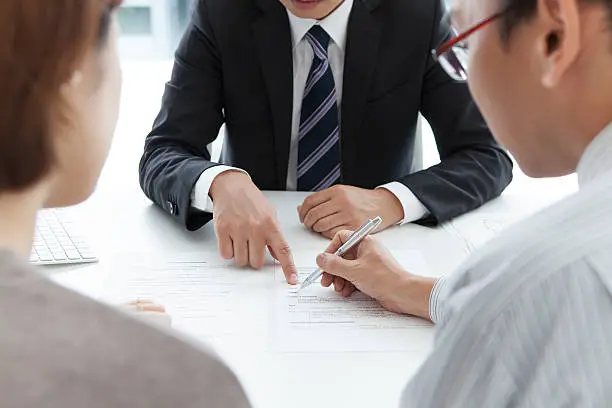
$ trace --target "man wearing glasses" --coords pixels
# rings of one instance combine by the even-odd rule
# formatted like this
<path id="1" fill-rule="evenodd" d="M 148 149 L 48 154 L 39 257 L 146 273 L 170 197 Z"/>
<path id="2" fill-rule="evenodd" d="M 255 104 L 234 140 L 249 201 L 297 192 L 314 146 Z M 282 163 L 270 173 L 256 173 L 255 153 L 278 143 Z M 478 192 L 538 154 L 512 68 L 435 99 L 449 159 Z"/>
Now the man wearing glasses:
<path id="1" fill-rule="evenodd" d="M 221 255 L 243 266 L 262 267 L 267 246 L 278 256 L 289 282 L 296 283 L 289 249 L 272 208 L 260 190 L 297 190 L 311 193 L 295 213 L 307 228 L 330 238 L 340 229 L 357 228 L 365 219 L 382 216 L 382 228 L 412 221 L 434 226 L 469 211 L 498 196 L 512 179 L 512 161 L 494 140 L 471 99 L 466 85 L 452 81 L 430 55 L 430 49 L 451 36 L 449 24 L 439 24 L 444 11 L 443 0 L 199 0 L 184 38 L 177 51 L 173 73 L 165 93 L 162 109 L 147 140 L 140 171 L 142 189 L 151 199 L 191 231 L 214 219 Z M 421 171 L 414 163 L 418 112 L 430 122 L 441 158 L 441 164 Z M 221 163 L 213 163 L 207 146 L 216 139 L 221 125 L 227 126 Z"/>
<path id="2" fill-rule="evenodd" d="M 428 318 L 439 324 L 435 348 L 403 394 L 403 407 L 612 407 L 612 243 L 612 4 L 611 0 L 455 0 L 452 18 L 461 35 L 437 47 L 434 54 L 449 75 L 460 81 L 467 80 L 476 101 L 497 139 L 513 153 L 522 169 L 532 177 L 549 177 L 578 172 L 579 192 L 507 230 L 450 276 L 436 280 L 416 276 L 402 269 L 374 239 L 368 238 L 344 260 L 331 254 L 347 238 L 348 232 L 339 232 L 326 253 L 318 257 L 319 266 L 327 271 L 322 282 L 349 296 L 356 288 L 378 299 L 388 310 Z"/>

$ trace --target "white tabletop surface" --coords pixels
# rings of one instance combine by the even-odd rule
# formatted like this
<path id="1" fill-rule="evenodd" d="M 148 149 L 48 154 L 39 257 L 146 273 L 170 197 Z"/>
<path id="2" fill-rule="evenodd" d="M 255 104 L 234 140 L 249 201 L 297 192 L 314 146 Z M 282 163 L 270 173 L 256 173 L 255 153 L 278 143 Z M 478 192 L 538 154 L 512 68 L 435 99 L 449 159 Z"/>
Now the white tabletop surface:
<path id="1" fill-rule="evenodd" d="M 224 329 L 218 326 L 201 328 L 201 340 L 210 341 L 236 372 L 244 385 L 255 407 L 395 407 L 402 388 L 427 356 L 427 350 L 412 352 L 324 353 L 278 353 L 266 346 L 268 324 L 256 325 L 252 321 L 268 322 L 269 308 L 254 303 L 245 329 L 236 332 L 235 326 L 222 336 L 216 337 L 214 331 Z M 57 281 L 93 297 L 103 297 L 109 276 L 122 271 L 118 260 L 138 254 L 153 254 L 157 256 L 180 257 L 182 253 L 203 251 L 209 254 L 216 250 L 216 240 L 211 224 L 194 233 L 186 232 L 170 217 L 149 203 L 138 187 L 138 163 L 145 135 L 151 120 L 134 120 L 125 104 L 114 147 L 96 192 L 89 201 L 69 211 L 78 221 L 100 258 L 99 264 L 87 266 L 48 268 L 50 275 Z M 392 250 L 419 250 L 424 256 L 430 273 L 438 275 L 452 271 L 470 252 L 464 241 L 454 233 L 480 223 L 483 217 L 490 217 L 498 224 L 505 225 L 545 206 L 576 190 L 575 178 L 548 180 L 531 180 L 517 172 L 516 181 L 500 199 L 488 204 L 478 211 L 460 218 L 453 225 L 434 229 L 411 225 L 393 228 L 378 235 L 379 239 Z M 306 195 L 300 193 L 270 192 L 266 195 L 276 207 L 287 239 L 294 250 L 322 250 L 328 241 L 307 231 L 299 223 L 296 207 Z M 127 91 L 128 106 L 134 106 L 136 95 Z M 148 99 L 142 103 L 157 107 L 158 99 Z M 130 71 L 125 82 L 130 83 Z M 487 235 L 477 245 L 487 241 Z M 189 334 L 200 333 L 195 329 Z"/>
<path id="2" fill-rule="evenodd" d="M 201 341 L 211 342 L 237 373 L 248 392 L 255 407 L 310 407 L 314 406 L 395 407 L 402 388 L 427 355 L 427 350 L 412 352 L 327 353 L 276 353 L 267 347 L 269 310 L 263 303 L 267 300 L 254 297 L 249 316 L 237 316 L 237 320 L 261 321 L 261 325 L 244 325 L 248 329 L 237 331 L 235 327 L 214 326 L 189 330 L 189 334 L 197 336 L 201 329 Z M 121 273 L 122 266 L 116 262 L 118 258 L 143 256 L 135 254 L 151 254 L 155 256 L 180 257 L 182 253 L 203 252 L 210 253 L 216 249 L 216 240 L 211 224 L 194 233 L 186 232 L 169 216 L 150 204 L 134 182 L 134 173 L 124 177 L 113 177 L 110 166 L 95 196 L 88 202 L 70 211 L 81 223 L 100 258 L 99 264 L 91 266 L 52 268 L 51 272 L 57 281 L 94 297 L 102 297 L 110 274 Z M 418 250 L 423 253 L 431 273 L 438 275 L 452 271 L 469 253 L 463 241 L 449 232 L 447 226 L 434 229 L 405 224 L 377 235 L 392 250 Z M 510 192 L 476 212 L 456 220 L 455 225 L 470 225 L 489 213 L 496 219 L 511 221 L 548 203 L 557 198 L 552 192 L 547 194 L 544 181 L 537 195 L 527 189 L 525 193 Z M 276 207 L 287 239 L 294 250 L 322 250 L 328 241 L 311 233 L 299 224 L 295 208 L 306 195 L 300 193 L 266 192 L 267 196 Z M 215 339 L 215 329 L 223 332 L 225 336 Z M 131 178 L 133 183 L 124 183 Z"/>

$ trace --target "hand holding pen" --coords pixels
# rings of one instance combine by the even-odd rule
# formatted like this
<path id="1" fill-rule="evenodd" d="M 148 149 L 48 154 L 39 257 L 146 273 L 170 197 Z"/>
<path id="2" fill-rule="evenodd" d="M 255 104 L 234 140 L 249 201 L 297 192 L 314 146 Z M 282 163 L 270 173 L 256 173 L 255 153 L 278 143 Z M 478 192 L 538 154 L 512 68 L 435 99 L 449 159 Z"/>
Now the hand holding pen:
<path id="1" fill-rule="evenodd" d="M 369 219 L 354 232 L 347 239 L 335 252 L 335 256 L 342 256 L 361 241 L 373 231 L 382 223 L 382 219 L 379 216 L 373 219 Z M 323 274 L 323 270 L 317 269 L 310 275 L 306 279 L 299 288 L 299 292 L 314 283 Z"/>
<path id="2" fill-rule="evenodd" d="M 333 286 L 337 292 L 348 298 L 356 289 L 379 301 L 384 308 L 393 312 L 414 315 L 429 319 L 429 297 L 436 279 L 415 275 L 404 269 L 383 246 L 370 236 L 365 236 L 341 256 L 336 254 L 340 248 L 350 240 L 354 233 L 343 231 L 336 235 L 325 252 L 317 257 L 318 267 L 324 271 L 320 283 L 325 287 Z"/>

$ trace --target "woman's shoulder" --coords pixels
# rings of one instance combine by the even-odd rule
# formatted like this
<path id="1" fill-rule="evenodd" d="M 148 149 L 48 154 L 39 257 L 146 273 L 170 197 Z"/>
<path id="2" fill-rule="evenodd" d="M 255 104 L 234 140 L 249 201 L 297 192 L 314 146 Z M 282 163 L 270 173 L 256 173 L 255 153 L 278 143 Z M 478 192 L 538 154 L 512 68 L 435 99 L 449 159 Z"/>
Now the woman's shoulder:
<path id="1" fill-rule="evenodd" d="M 204 406 L 240 408 L 249 406 L 247 398 L 234 374 L 213 351 L 179 338 L 174 333 L 161 331 L 130 316 L 56 284 L 13 255 L 6 252 L 0 254 L 0 330 L 2 334 L 0 388 L 17 390 L 2 405 L 7 408 L 36 406 L 36 396 L 45 395 L 44 406 L 80 406 L 83 393 L 100 396 L 99 401 L 88 406 L 98 408 L 109 406 L 109 400 L 103 396 L 112 396 L 113 406 L 124 407 L 139 405 L 152 407 L 171 406 Z M 146 395 L 137 390 L 149 390 Z M 19 381 L 27 381 L 27 388 Z"/>

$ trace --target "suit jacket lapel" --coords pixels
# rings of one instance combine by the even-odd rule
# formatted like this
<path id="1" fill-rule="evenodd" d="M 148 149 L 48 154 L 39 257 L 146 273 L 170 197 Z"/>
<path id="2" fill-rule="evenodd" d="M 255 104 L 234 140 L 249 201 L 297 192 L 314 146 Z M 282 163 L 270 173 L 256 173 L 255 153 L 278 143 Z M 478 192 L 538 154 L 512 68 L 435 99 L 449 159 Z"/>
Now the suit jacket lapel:
<path id="1" fill-rule="evenodd" d="M 291 136 L 293 94 L 293 78 L 292 45 L 289 21 L 285 9 L 278 0 L 258 0 L 259 6 L 263 14 L 254 22 L 252 27 L 261 67 L 269 98 L 271 112 L 273 117 L 274 135 L 274 143 L 276 158 L 277 183 L 282 189 L 286 189 L 286 184 Z"/>
<path id="2" fill-rule="evenodd" d="M 374 11 L 379 4 L 380 0 L 356 0 L 348 23 L 347 36 L 341 116 L 341 136 L 343 141 L 342 146 L 343 175 L 350 174 L 344 170 L 350 158 L 355 158 L 355 152 L 351 149 L 356 145 L 349 140 L 360 131 L 359 130 L 372 78 L 376 68 L 377 58 L 381 34 L 381 24 L 376 18 Z M 344 177 L 343 183 L 351 182 Z"/>

